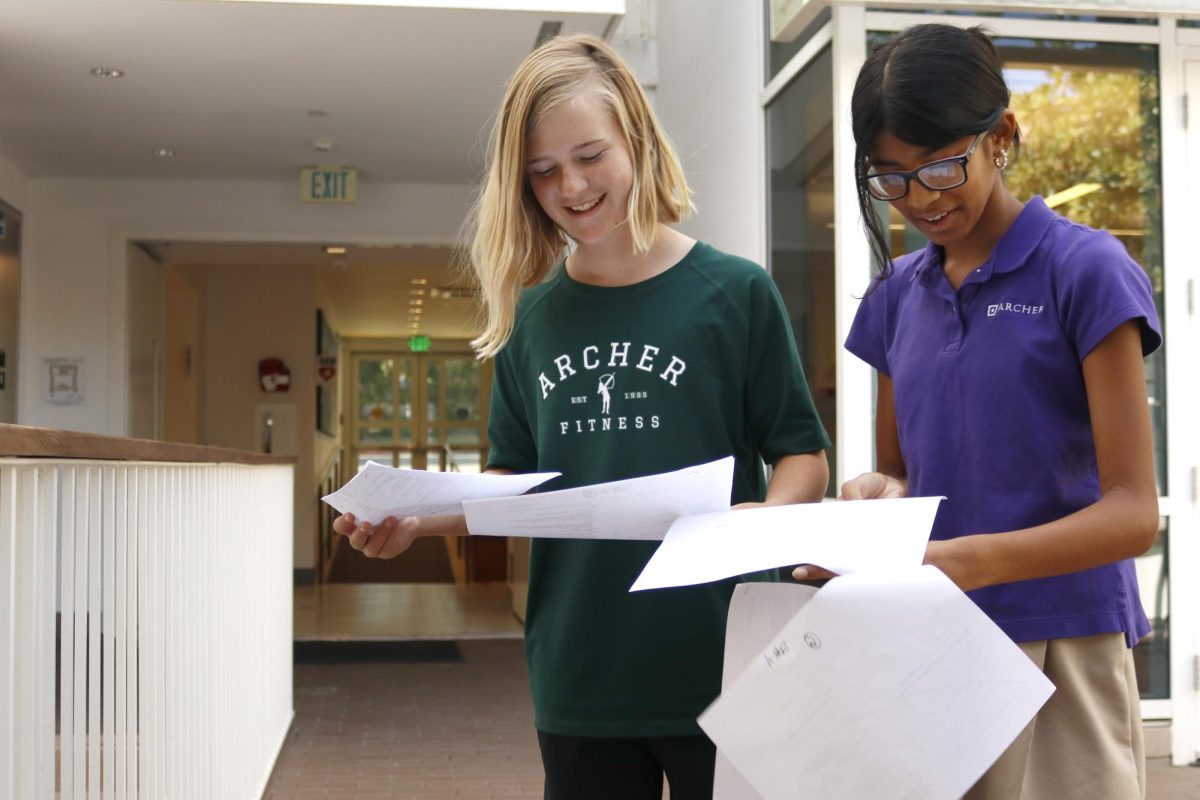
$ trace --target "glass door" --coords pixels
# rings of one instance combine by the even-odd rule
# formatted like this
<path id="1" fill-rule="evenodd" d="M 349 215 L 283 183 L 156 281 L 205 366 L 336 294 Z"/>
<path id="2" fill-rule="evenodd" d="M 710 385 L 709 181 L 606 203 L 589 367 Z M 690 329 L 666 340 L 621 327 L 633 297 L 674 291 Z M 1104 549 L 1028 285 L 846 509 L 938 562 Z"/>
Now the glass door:
<path id="1" fill-rule="evenodd" d="M 402 468 L 479 473 L 486 453 L 486 400 L 490 382 L 490 368 L 467 353 L 360 352 L 352 355 L 353 384 L 351 437 L 352 462 L 357 472 L 369 461 Z"/>

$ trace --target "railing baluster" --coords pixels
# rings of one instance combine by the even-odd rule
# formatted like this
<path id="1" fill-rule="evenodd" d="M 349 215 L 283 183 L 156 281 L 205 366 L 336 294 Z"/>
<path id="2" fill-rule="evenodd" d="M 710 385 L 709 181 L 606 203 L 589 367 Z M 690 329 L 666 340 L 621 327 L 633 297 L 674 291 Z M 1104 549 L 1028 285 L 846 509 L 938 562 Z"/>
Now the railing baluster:
<path id="1" fill-rule="evenodd" d="M 284 465 L 23 460 L 0 458 L 0 597 L 13 599 L 0 608 L 0 798 L 248 798 L 261 796 L 291 720 L 291 601 L 292 467 Z"/>
<path id="2" fill-rule="evenodd" d="M 115 668 L 113 677 L 114 735 L 113 753 L 114 757 L 114 797 L 124 800 L 127 796 L 126 749 L 128 741 L 126 683 L 126 642 L 130 632 L 126 629 L 128 593 L 128 568 L 129 558 L 127 537 L 128 525 L 127 513 L 128 505 L 129 471 L 125 466 L 117 467 L 114 510 L 115 514 L 115 565 L 114 573 L 115 587 L 113 628 L 114 660 Z"/>
<path id="3" fill-rule="evenodd" d="M 115 704 L 114 700 L 115 684 L 115 592 L 117 492 L 116 468 L 106 467 L 101 470 L 102 475 L 101 586 L 101 661 L 100 665 L 101 753 L 102 796 L 112 798 L 115 794 Z"/>
<path id="4" fill-rule="evenodd" d="M 73 798 L 75 794 L 74 750 L 76 746 L 74 732 L 74 707 L 75 597 L 76 544 L 74 535 L 76 523 L 76 471 L 74 467 L 62 467 L 59 472 L 62 489 L 59 502 L 61 524 L 55 534 L 61 543 L 60 551 L 59 648 L 59 762 L 59 785 L 61 798 Z"/>
<path id="5" fill-rule="evenodd" d="M 88 507 L 90 484 L 90 468 L 80 468 L 76 471 L 76 493 L 74 499 L 74 528 L 70 533 L 75 541 L 75 587 L 71 612 L 73 618 L 74 638 L 73 689 L 74 701 L 69 713 L 73 714 L 74 745 L 70 756 L 73 762 L 75 799 L 80 800 L 86 797 L 87 791 L 87 680 L 88 590 Z"/>
<path id="6" fill-rule="evenodd" d="M 0 610 L 0 796 L 15 797 L 17 776 L 17 757 L 16 748 L 17 736 L 16 703 L 18 694 L 16 632 L 19 614 L 15 604 L 9 604 L 10 608 Z M 0 586 L 4 597 L 10 597 L 15 588 L 9 584 L 16 574 L 16 525 L 15 502 L 17 471 L 0 468 Z"/>
<path id="7" fill-rule="evenodd" d="M 101 618 L 103 598 L 102 569 L 103 523 L 103 471 L 99 468 L 88 468 L 89 498 L 87 521 L 88 544 L 87 645 L 87 665 L 88 792 L 91 797 L 99 797 L 101 790 L 101 753 L 102 739 L 101 716 Z"/>

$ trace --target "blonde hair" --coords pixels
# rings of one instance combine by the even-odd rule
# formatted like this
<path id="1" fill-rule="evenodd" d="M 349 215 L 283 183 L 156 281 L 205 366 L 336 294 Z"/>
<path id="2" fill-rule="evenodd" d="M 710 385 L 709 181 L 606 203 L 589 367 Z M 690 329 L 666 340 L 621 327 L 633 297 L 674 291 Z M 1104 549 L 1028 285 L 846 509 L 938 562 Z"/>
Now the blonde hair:
<path id="1" fill-rule="evenodd" d="M 516 304 L 522 289 L 540 283 L 563 254 L 568 238 L 542 210 L 526 180 L 526 137 L 555 107 L 587 91 L 593 91 L 607 103 L 622 133 L 632 161 L 634 177 L 628 203 L 627 219 L 636 253 L 644 253 L 652 246 L 659 223 L 677 223 L 694 209 L 680 162 L 656 119 L 641 85 L 619 55 L 602 40 L 588 34 L 550 39 L 524 59 L 509 82 L 492 131 L 485 181 L 468 221 L 471 265 L 479 285 L 486 319 L 483 333 L 471 343 L 481 358 L 493 357 L 503 347 L 514 329 Z"/>

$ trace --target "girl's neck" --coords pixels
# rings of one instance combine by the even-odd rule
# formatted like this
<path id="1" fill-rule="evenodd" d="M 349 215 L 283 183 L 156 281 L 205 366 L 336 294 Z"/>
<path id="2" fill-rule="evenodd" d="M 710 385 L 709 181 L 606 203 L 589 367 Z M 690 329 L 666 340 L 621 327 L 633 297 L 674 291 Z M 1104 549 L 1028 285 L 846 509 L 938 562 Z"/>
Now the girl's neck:
<path id="1" fill-rule="evenodd" d="M 971 272 L 985 262 L 994 250 L 996 245 L 1012 226 L 1024 207 L 1001 182 L 997 181 L 996 190 L 992 193 L 987 205 L 970 234 L 961 241 L 943 247 L 943 268 L 951 284 L 956 290 Z"/>
<path id="2" fill-rule="evenodd" d="M 634 253 L 632 240 L 627 228 L 621 228 L 625 235 L 608 237 L 602 242 L 577 245 L 566 261 L 567 274 L 574 280 L 590 285 L 616 287 L 640 283 L 666 271 L 680 261 L 695 244 L 695 240 L 661 223 L 657 228 L 650 249 L 643 253 Z"/>

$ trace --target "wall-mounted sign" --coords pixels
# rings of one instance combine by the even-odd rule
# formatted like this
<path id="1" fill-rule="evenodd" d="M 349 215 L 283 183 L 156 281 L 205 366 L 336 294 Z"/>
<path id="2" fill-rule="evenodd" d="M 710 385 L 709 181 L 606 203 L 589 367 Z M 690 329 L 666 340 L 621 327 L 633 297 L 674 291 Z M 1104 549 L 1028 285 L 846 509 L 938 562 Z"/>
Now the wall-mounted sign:
<path id="1" fill-rule="evenodd" d="M 83 404 L 85 397 L 84 390 L 85 360 L 77 358 L 44 358 L 45 370 L 43 374 L 43 397 L 46 402 L 57 405 L 72 405 Z"/>
<path id="2" fill-rule="evenodd" d="M 409 344 L 411 352 L 428 352 L 431 347 L 431 341 L 429 337 L 425 335 L 410 336 Z"/>
<path id="3" fill-rule="evenodd" d="M 305 202 L 324 203 L 351 203 L 356 201 L 357 169 L 344 167 L 317 167 L 301 169 L 301 197 Z"/>

